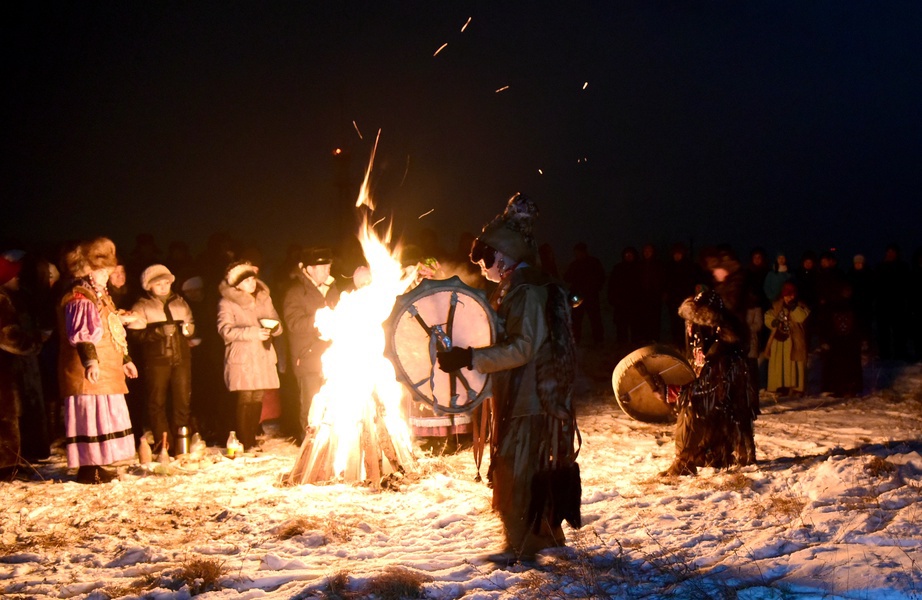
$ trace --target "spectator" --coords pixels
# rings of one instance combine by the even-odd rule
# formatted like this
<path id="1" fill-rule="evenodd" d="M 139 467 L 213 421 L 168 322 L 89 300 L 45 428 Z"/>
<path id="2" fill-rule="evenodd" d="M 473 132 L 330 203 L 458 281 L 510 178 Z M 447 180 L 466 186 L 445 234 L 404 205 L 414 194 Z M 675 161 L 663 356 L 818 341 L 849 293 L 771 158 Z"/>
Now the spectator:
<path id="1" fill-rule="evenodd" d="M 299 439 L 303 437 L 309 426 L 309 417 L 312 400 L 323 384 L 321 357 L 330 343 L 321 339 L 314 320 L 317 311 L 325 307 L 334 307 L 340 293 L 334 277 L 331 276 L 332 250 L 324 247 L 309 248 L 302 252 L 298 266 L 298 279 L 286 292 L 283 303 L 283 313 L 289 344 L 292 367 L 298 383 L 300 406 L 300 424 Z"/>
<path id="2" fill-rule="evenodd" d="M 16 477 L 21 466 L 21 438 L 20 419 L 27 382 L 23 377 L 20 359 L 26 357 L 35 364 L 34 374 L 38 378 L 37 357 L 43 341 L 39 333 L 33 329 L 23 326 L 22 317 L 12 296 L 19 290 L 19 274 L 22 266 L 20 261 L 16 261 L 0 256 L 0 481 L 9 481 Z M 40 390 L 40 381 L 34 385 Z"/>
<path id="3" fill-rule="evenodd" d="M 135 455 L 134 437 L 124 395 L 128 391 L 124 378 L 137 378 L 137 370 L 128 353 L 124 325 L 133 321 L 131 314 L 118 312 L 108 294 L 106 286 L 110 273 L 117 266 L 114 243 L 106 238 L 98 238 L 79 245 L 67 254 L 66 259 L 69 273 L 74 279 L 60 303 L 59 316 L 61 339 L 59 361 L 61 393 L 64 399 L 67 459 L 69 468 L 77 467 L 77 481 L 86 484 L 106 483 L 117 476 L 102 466 L 130 458 Z"/>
<path id="4" fill-rule="evenodd" d="M 282 331 L 278 314 L 272 303 L 268 287 L 257 278 L 258 268 L 249 262 L 243 261 L 230 264 L 219 287 L 221 298 L 218 305 L 217 328 L 225 344 L 224 380 L 228 390 L 236 393 L 236 430 L 238 438 L 245 448 L 252 448 L 255 444 L 262 413 L 262 402 L 266 390 L 278 390 L 280 383 L 277 368 L 277 353 L 271 341 L 271 337 L 281 335 Z"/>
<path id="5" fill-rule="evenodd" d="M 881 359 L 888 360 L 892 359 L 905 360 L 909 358 L 907 344 L 908 338 L 907 331 L 910 325 L 909 300 L 909 286 L 910 270 L 908 265 L 902 258 L 899 246 L 891 244 L 886 250 L 883 262 L 877 266 L 875 277 L 875 297 L 878 353 Z"/>
<path id="6" fill-rule="evenodd" d="M 141 286 L 146 294 L 134 303 L 132 310 L 139 318 L 128 326 L 142 353 L 142 377 L 145 389 L 147 415 L 156 444 L 161 444 L 165 434 L 169 453 L 175 452 L 174 435 L 180 427 L 188 427 L 191 401 L 191 353 L 188 339 L 192 337 L 194 330 L 194 323 L 191 310 L 185 299 L 173 292 L 171 287 L 176 278 L 165 265 L 156 264 L 150 266 L 141 273 Z"/>
<path id="7" fill-rule="evenodd" d="M 641 282 L 641 275 L 637 249 L 629 246 L 622 250 L 621 261 L 613 267 L 609 278 L 607 298 L 613 310 L 613 321 L 615 329 L 615 343 L 629 345 L 637 343 L 639 336 L 634 320 L 635 315 L 639 312 L 641 299 L 638 293 Z"/>
<path id="8" fill-rule="evenodd" d="M 806 380 L 807 342 L 805 323 L 810 313 L 809 307 L 798 299 L 798 291 L 795 284 L 789 281 L 782 285 L 781 296 L 765 314 L 765 325 L 771 330 L 765 354 L 769 355 L 768 392 L 783 394 L 804 395 Z"/>
<path id="9" fill-rule="evenodd" d="M 595 346 L 600 347 L 604 340 L 604 332 L 601 311 L 601 292 L 604 286 L 605 272 L 603 265 L 597 257 L 590 255 L 587 244 L 579 241 L 574 247 L 574 259 L 567 268 L 563 280 L 568 284 L 570 292 L 580 298 L 581 302 L 572 310 L 573 332 L 577 345 L 581 341 L 584 317 L 588 318 L 592 339 Z"/>

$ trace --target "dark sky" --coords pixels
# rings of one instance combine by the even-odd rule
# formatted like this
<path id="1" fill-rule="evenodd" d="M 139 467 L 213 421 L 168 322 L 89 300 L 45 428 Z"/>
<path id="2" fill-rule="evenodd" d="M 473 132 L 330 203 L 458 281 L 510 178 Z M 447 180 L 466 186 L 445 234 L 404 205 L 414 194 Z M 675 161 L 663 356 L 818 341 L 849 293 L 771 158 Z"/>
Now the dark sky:
<path id="1" fill-rule="evenodd" d="M 580 239 L 610 265 L 624 245 L 694 240 L 696 246 L 729 241 L 744 255 L 754 244 L 794 252 L 833 246 L 877 260 L 890 240 L 901 242 L 907 255 L 918 244 L 922 210 L 919 199 L 922 147 L 922 2 L 689 2 L 644 0 L 636 2 L 473 3 L 469 2 L 26 2 L 2 9 L 5 101 L 2 238 L 45 241 L 106 233 L 126 250 L 138 232 L 152 232 L 162 247 L 179 238 L 199 249 L 210 232 L 224 230 L 276 254 L 288 243 L 334 242 L 340 214 L 352 203 L 378 129 L 381 136 L 372 182 L 380 216 L 393 216 L 395 231 L 409 235 L 429 226 L 451 247 L 462 230 L 478 231 L 516 190 L 529 194 L 542 210 L 539 237 L 554 244 L 563 263 Z M 348 190 L 341 195 L 332 150 L 343 147 L 351 157 Z"/>

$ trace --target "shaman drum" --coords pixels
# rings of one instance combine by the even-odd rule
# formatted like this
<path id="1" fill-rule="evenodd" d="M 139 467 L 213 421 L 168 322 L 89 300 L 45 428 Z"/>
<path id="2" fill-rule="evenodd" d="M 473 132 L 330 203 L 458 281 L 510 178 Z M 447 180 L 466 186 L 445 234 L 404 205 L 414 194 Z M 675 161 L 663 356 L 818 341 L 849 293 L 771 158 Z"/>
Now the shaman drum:
<path id="1" fill-rule="evenodd" d="M 444 373 L 437 367 L 436 352 L 455 346 L 464 347 L 482 347 L 492 345 L 496 336 L 496 317 L 483 291 L 469 287 L 456 276 L 446 280 L 425 279 L 412 290 L 397 298 L 391 315 L 385 324 L 386 342 L 386 354 L 393 364 L 398 379 L 409 389 L 415 400 L 425 403 L 435 415 L 467 413 L 477 407 L 490 393 L 488 375 L 466 368 L 450 373 Z"/>
<path id="2" fill-rule="evenodd" d="M 614 369 L 612 377 L 612 384 L 616 399 L 622 410 L 635 420 L 651 423 L 667 423 L 675 420 L 675 413 L 672 406 L 665 401 L 667 385 L 682 386 L 692 383 L 696 377 L 694 371 L 682 354 L 675 348 L 665 345 L 651 345 L 635 350 L 623 358 Z"/>

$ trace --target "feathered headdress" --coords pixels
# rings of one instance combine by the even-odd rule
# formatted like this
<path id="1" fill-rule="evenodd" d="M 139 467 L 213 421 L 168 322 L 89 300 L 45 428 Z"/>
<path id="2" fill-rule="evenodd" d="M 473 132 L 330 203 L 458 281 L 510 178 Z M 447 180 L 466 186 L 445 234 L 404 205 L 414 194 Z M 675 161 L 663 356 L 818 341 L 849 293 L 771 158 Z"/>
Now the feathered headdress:
<path id="1" fill-rule="evenodd" d="M 520 193 L 516 193 L 508 201 L 503 213 L 497 216 L 484 227 L 479 239 L 490 246 L 517 261 L 533 260 L 537 253 L 537 245 L 534 238 L 534 229 L 535 221 L 539 214 L 536 204 L 527 197 Z"/>

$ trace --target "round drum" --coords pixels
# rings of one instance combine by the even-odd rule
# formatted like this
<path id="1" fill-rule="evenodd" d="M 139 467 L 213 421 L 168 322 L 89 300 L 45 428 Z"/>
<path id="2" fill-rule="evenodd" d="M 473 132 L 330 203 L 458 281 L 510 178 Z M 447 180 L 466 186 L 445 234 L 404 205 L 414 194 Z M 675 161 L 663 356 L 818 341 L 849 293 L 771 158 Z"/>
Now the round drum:
<path id="1" fill-rule="evenodd" d="M 692 383 L 696 377 L 694 371 L 682 354 L 675 348 L 665 345 L 651 345 L 635 350 L 623 358 L 614 369 L 612 377 L 612 384 L 616 399 L 622 410 L 633 419 L 650 423 L 663 423 L 675 421 L 675 413 L 672 406 L 666 402 L 666 385 L 683 386 Z"/>
<path id="2" fill-rule="evenodd" d="M 487 375 L 466 368 L 450 373 L 444 373 L 437 367 L 436 352 L 453 347 L 482 347 L 492 345 L 496 335 L 495 314 L 489 304 L 483 291 L 469 287 L 457 277 L 445 280 L 425 279 L 412 290 L 396 299 L 394 309 L 386 324 L 386 353 L 394 365 L 397 377 L 411 392 L 415 399 L 426 403 L 436 415 L 465 413 L 475 409 L 489 394 L 489 380 Z"/>

